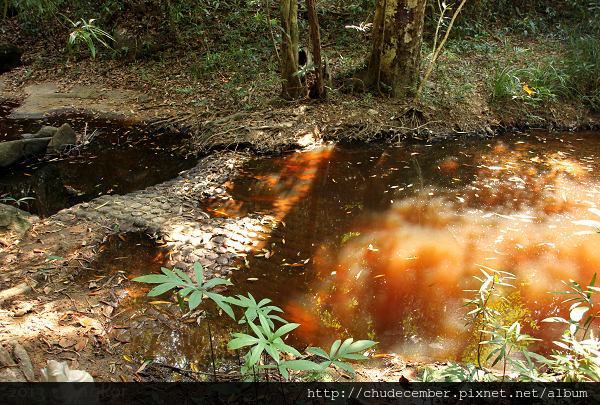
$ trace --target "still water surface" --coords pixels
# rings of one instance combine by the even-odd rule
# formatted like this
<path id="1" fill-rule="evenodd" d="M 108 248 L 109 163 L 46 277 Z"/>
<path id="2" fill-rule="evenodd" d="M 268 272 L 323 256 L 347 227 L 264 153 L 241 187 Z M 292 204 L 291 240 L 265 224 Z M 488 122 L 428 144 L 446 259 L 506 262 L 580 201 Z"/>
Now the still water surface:
<path id="1" fill-rule="evenodd" d="M 186 143 L 188 138 L 184 133 L 170 132 L 158 133 L 123 120 L 108 118 L 104 116 L 74 112 L 58 115 L 52 115 L 39 119 L 10 119 L 10 113 L 18 104 L 8 101 L 0 102 L 0 141 L 17 140 L 23 133 L 35 133 L 46 125 L 59 126 L 67 122 L 78 135 L 96 133 L 90 145 L 80 149 L 80 153 L 54 158 L 48 161 L 34 160 L 17 165 L 7 170 L 0 170 L 0 193 L 18 200 L 24 197 L 35 198 L 20 205 L 21 209 L 46 218 L 60 210 L 105 194 L 126 194 L 176 177 L 178 173 L 194 166 L 198 160 L 189 156 Z"/>
<path id="2" fill-rule="evenodd" d="M 315 150 L 253 160 L 245 165 L 242 175 L 227 184 L 232 199 L 210 207 L 226 216 L 269 214 L 278 224 L 257 249 L 268 250 L 270 257 L 249 255 L 249 267 L 234 272 L 232 294 L 252 293 L 257 299 L 268 297 L 285 311 L 284 318 L 302 325 L 287 343 L 326 347 L 337 338 L 373 339 L 379 342 L 378 353 L 396 353 L 411 359 L 472 360 L 476 345 L 473 332 L 464 327 L 462 300 L 473 296 L 464 290 L 480 288 L 473 276 L 481 276 L 480 267 L 513 272 L 516 276 L 515 289 L 505 291 L 514 304 L 515 315 L 505 321 L 521 320 L 524 332 L 548 340 L 531 349 L 548 353 L 564 328 L 560 325 L 539 322 L 549 316 L 568 316 L 559 296 L 548 292 L 566 290 L 561 280 L 574 279 L 585 285 L 600 268 L 600 239 L 596 236 L 564 236 L 587 228 L 572 221 L 598 218 L 587 209 L 600 205 L 597 161 L 600 151 L 597 132 L 556 133 L 535 132 L 483 140 L 458 139 L 434 145 L 414 144 L 323 147 Z M 196 324 L 175 332 L 171 326 L 162 338 L 154 330 L 152 351 L 146 340 L 131 340 L 136 352 L 177 362 L 198 359 L 206 342 Z M 229 338 L 227 325 L 220 330 L 222 342 Z"/>

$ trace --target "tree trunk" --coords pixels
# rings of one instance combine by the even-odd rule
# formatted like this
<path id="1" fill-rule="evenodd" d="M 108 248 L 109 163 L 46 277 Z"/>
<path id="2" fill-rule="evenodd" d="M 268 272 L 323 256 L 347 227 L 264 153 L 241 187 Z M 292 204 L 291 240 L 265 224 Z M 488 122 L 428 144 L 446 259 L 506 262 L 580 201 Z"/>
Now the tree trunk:
<path id="1" fill-rule="evenodd" d="M 361 77 L 367 87 L 375 87 L 381 92 L 389 93 L 392 98 L 402 98 L 414 96 L 418 87 L 421 61 L 421 51 L 424 23 L 424 16 L 426 0 L 377 0 L 376 10 L 373 27 L 373 47 L 369 59 L 368 67 L 362 73 Z"/>
<path id="2" fill-rule="evenodd" d="M 326 94 L 324 82 L 324 72 L 321 54 L 321 44 L 318 18 L 316 8 L 316 0 L 306 0 L 306 4 L 308 13 L 308 17 L 310 25 L 310 38 L 313 48 L 313 52 L 315 68 L 316 81 L 314 87 L 314 97 L 319 98 L 324 98 Z"/>
<path id="3" fill-rule="evenodd" d="M 298 73 L 298 23 L 297 19 L 298 9 L 298 0 L 282 0 L 281 6 L 282 10 L 282 27 L 283 31 L 282 40 L 282 67 L 282 97 L 286 100 L 291 100 L 298 99 L 301 95 L 304 89 L 302 85 Z"/>

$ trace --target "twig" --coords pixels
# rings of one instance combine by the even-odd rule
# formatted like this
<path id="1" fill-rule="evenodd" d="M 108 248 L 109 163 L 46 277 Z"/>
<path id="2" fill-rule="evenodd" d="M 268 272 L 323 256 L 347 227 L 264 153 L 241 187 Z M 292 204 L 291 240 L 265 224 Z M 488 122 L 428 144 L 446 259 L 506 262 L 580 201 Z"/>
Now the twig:
<path id="1" fill-rule="evenodd" d="M 75 303 L 75 302 L 70 295 L 63 291 L 60 291 L 64 294 L 70 299 L 74 307 L 76 312 L 79 313 L 79 311 Z"/>
<path id="2" fill-rule="evenodd" d="M 467 0 L 462 0 L 462 1 L 452 18 L 445 35 L 443 39 L 438 48 L 433 56 L 427 71 L 422 82 L 421 83 L 413 100 L 413 103 L 417 103 L 418 100 L 423 87 L 429 76 L 438 57 L 440 52 L 446 41 L 448 37 L 454 22 L 461 10 L 466 1 Z"/>

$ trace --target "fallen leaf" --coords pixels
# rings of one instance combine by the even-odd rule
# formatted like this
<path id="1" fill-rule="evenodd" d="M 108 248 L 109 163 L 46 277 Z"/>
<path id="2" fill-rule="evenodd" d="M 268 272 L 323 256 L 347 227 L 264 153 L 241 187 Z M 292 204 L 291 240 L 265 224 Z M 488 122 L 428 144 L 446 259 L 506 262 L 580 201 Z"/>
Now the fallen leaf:
<path id="1" fill-rule="evenodd" d="M 87 338 L 80 338 L 77 342 L 74 348 L 78 352 L 82 350 L 86 347 L 88 340 Z"/>
<path id="2" fill-rule="evenodd" d="M 63 348 L 67 348 L 72 346 L 76 344 L 77 342 L 74 340 L 73 339 L 63 338 L 57 343 Z"/>

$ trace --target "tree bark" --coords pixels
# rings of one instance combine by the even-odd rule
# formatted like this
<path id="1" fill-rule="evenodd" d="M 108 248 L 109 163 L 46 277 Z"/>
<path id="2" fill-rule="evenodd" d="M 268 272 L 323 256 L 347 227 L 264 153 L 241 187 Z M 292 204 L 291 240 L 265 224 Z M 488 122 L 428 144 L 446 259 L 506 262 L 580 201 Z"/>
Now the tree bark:
<path id="1" fill-rule="evenodd" d="M 402 98 L 411 97 L 416 94 L 419 79 L 421 60 L 421 54 L 426 0 L 377 0 L 376 10 L 373 27 L 373 46 L 369 59 L 368 66 L 361 76 L 366 86 L 372 88 L 376 87 L 381 93 L 389 93 L 392 98 Z"/>
<path id="2" fill-rule="evenodd" d="M 282 84 L 282 97 L 286 100 L 292 100 L 297 99 L 301 96 L 304 89 L 297 73 L 298 71 L 298 23 L 297 19 L 298 9 L 298 0 L 282 0 L 281 6 L 282 10 L 282 27 L 283 31 L 282 40 L 282 52 L 281 56 L 282 60 L 281 72 Z"/>
<path id="3" fill-rule="evenodd" d="M 326 96 L 326 92 L 324 82 L 324 72 L 321 54 L 321 43 L 318 19 L 316 8 L 316 0 L 306 0 L 306 4 L 308 13 L 308 17 L 310 25 L 310 38 L 313 48 L 316 81 L 314 87 L 314 97 L 319 98 L 323 98 Z"/>

